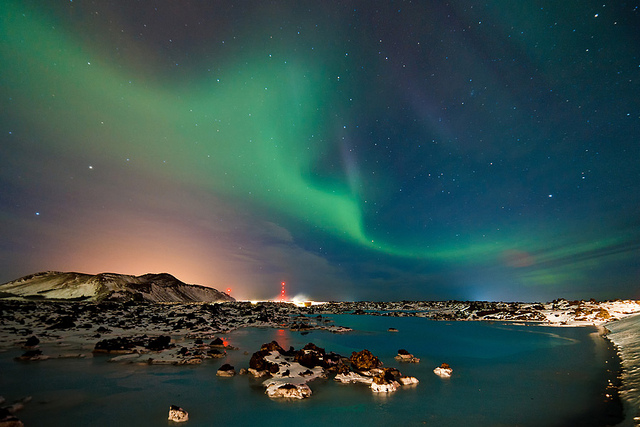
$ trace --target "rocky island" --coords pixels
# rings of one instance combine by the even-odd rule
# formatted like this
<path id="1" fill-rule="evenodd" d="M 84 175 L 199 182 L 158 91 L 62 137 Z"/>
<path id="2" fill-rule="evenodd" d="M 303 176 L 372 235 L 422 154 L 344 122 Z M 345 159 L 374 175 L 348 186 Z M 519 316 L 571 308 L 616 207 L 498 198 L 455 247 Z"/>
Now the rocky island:
<path id="1" fill-rule="evenodd" d="M 297 351 L 293 348 L 285 350 L 275 341 L 262 345 L 260 350 L 252 355 L 248 372 L 257 377 L 269 376 L 264 382 L 267 396 L 275 398 L 281 397 L 300 399 L 309 397 L 312 393 L 307 383 L 311 380 L 333 374 L 335 380 L 344 383 L 363 383 L 368 385 L 373 392 L 384 393 L 394 392 L 402 385 L 411 385 L 419 383 L 416 378 L 402 375 L 398 369 L 383 366 L 382 362 L 367 349 L 357 352 L 353 352 L 349 358 L 333 353 L 329 353 L 312 343 L 308 343 L 302 349 Z"/>

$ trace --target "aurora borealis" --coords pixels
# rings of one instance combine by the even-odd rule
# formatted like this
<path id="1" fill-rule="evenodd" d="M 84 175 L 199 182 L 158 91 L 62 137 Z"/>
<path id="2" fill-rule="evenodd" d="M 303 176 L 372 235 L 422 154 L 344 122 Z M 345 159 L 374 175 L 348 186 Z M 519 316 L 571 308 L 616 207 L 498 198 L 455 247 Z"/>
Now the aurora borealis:
<path id="1" fill-rule="evenodd" d="M 285 2 L 96 2 L 75 0 L 67 2 L 3 2 L 1 64 L 0 283 L 42 270 L 127 273 L 168 272 L 184 281 L 232 290 L 233 297 L 250 299 L 276 297 L 281 280 L 287 281 L 290 293 L 320 300 L 484 299 L 495 300 L 547 300 L 557 298 L 639 298 L 640 254 L 640 13 L 637 3 L 545 2 L 525 4 L 505 2 Z"/>

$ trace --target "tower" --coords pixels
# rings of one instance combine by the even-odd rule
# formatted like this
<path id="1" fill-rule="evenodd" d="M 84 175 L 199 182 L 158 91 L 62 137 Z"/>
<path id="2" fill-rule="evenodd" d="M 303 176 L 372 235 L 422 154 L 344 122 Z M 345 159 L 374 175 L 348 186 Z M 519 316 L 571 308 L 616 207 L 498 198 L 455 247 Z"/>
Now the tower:
<path id="1" fill-rule="evenodd" d="M 285 285 L 285 281 L 281 282 L 281 289 L 280 300 L 281 302 L 285 302 L 286 300 Z"/>

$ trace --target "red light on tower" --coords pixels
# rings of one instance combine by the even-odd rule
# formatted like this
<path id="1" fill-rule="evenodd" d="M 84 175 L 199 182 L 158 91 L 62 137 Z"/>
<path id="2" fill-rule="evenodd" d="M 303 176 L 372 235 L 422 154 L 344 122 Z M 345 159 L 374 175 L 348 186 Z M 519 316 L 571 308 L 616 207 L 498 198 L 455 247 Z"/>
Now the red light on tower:
<path id="1" fill-rule="evenodd" d="M 285 281 L 281 282 L 281 290 L 280 301 L 282 302 L 286 301 L 285 286 Z"/>
<path id="2" fill-rule="evenodd" d="M 229 297 L 231 294 L 231 288 L 227 288 L 226 292 Z"/>

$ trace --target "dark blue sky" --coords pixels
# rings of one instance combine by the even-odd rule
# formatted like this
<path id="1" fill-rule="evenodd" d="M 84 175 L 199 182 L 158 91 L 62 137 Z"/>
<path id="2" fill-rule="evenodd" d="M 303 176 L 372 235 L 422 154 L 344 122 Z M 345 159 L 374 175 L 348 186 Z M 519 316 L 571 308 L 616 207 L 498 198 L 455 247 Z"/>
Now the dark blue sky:
<path id="1" fill-rule="evenodd" d="M 325 300 L 474 299 L 517 300 L 640 298 L 640 143 L 640 11 L 637 2 L 452 2 L 247 2 L 10 2 L 2 6 L 0 153 L 3 166 L 0 171 L 0 282 L 43 270 L 128 273 L 169 272 L 184 281 L 227 289 L 240 299 L 276 297 L 281 280 L 286 280 L 290 294 Z"/>

